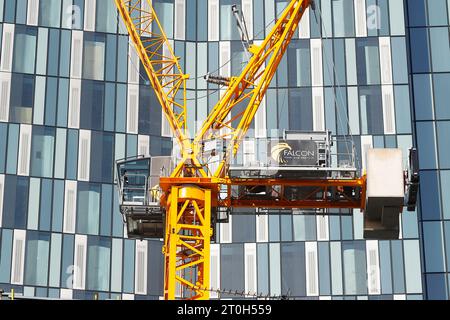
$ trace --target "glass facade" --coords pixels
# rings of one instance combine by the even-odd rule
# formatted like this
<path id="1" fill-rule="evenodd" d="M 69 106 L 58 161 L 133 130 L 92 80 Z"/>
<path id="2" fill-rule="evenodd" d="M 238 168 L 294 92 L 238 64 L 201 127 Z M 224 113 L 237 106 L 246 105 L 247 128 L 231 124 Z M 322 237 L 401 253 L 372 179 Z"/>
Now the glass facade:
<path id="1" fill-rule="evenodd" d="M 287 129 L 304 130 L 331 130 L 335 136 L 353 136 L 363 168 L 365 151 L 371 147 L 402 148 L 406 162 L 407 149 L 417 143 L 422 171 L 419 212 L 406 212 L 402 215 L 400 239 L 395 241 L 365 241 L 362 234 L 363 216 L 359 211 L 347 216 L 276 215 L 234 215 L 229 223 L 217 226 L 217 241 L 211 248 L 211 287 L 312 299 L 447 299 L 450 282 L 447 267 L 450 259 L 450 202 L 444 192 L 450 185 L 450 156 L 446 138 L 450 133 L 447 86 L 450 82 L 449 18 L 450 0 L 316 0 L 317 13 L 308 10 L 280 65 L 249 133 L 257 145 Z M 92 299 L 97 292 L 100 299 L 159 299 L 163 289 L 163 269 L 162 242 L 157 240 L 139 241 L 127 239 L 119 211 L 114 176 L 114 160 L 140 154 L 171 155 L 172 141 L 159 106 L 122 23 L 118 23 L 114 2 L 101 0 L 0 0 L 0 288 L 38 297 Z M 153 4 L 185 72 L 191 75 L 188 85 L 189 127 L 192 135 L 219 98 L 221 89 L 202 78 L 207 72 L 228 76 L 238 74 L 247 60 L 231 10 L 232 3 L 242 6 L 251 39 L 257 43 L 263 40 L 288 2 L 283 0 L 153 0 Z"/>
<path id="2" fill-rule="evenodd" d="M 416 0 L 408 1 L 407 14 L 407 35 L 409 51 L 409 58 L 413 113 L 413 124 L 415 132 L 415 140 L 418 146 L 421 170 L 421 190 L 419 212 L 419 226 L 421 236 L 424 294 L 430 299 L 448 299 L 450 283 L 449 270 L 449 252 L 450 227 L 449 202 L 445 192 L 449 184 L 449 147 L 448 140 L 450 125 L 449 110 L 447 100 L 450 81 L 450 54 L 449 37 L 450 1 L 439 0 L 435 1 Z"/>

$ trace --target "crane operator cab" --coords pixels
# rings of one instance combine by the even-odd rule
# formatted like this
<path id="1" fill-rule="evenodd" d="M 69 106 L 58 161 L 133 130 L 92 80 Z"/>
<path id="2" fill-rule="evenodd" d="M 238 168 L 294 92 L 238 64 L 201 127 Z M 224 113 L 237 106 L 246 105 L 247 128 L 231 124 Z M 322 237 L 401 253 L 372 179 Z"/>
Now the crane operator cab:
<path id="1" fill-rule="evenodd" d="M 159 200 L 161 193 L 159 186 L 159 177 L 165 175 L 171 167 L 171 157 L 139 157 L 120 160 L 116 162 L 117 172 L 117 182 L 118 186 L 120 211 L 127 227 L 128 238 L 164 238 L 165 226 L 165 219 L 164 210 L 160 205 Z"/>

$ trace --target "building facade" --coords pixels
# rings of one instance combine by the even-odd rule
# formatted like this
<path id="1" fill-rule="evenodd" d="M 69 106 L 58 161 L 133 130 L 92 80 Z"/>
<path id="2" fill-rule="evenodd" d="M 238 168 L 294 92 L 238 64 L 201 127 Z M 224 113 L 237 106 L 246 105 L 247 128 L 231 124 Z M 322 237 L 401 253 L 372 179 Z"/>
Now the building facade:
<path id="1" fill-rule="evenodd" d="M 406 159 L 408 147 L 418 144 L 422 184 L 418 212 L 402 214 L 400 239 L 395 241 L 363 241 L 363 215 L 356 211 L 351 215 L 257 214 L 232 216 L 229 223 L 217 226 L 217 241 L 211 248 L 211 287 L 235 291 L 257 292 L 265 295 L 312 299 L 447 299 L 450 283 L 447 268 L 450 251 L 450 203 L 443 193 L 450 181 L 448 153 L 449 109 L 446 104 L 450 83 L 449 34 L 450 0 L 316 0 L 317 9 L 306 13 L 260 109 L 239 158 L 251 155 L 265 139 L 279 136 L 283 130 L 331 130 L 334 135 L 353 139 L 363 168 L 365 151 L 371 147 L 402 148 Z M 100 299 L 160 299 L 163 288 L 163 259 L 160 240 L 135 241 L 126 238 L 114 183 L 114 160 L 137 155 L 170 155 L 172 151 L 170 132 L 157 101 L 111 0 L 0 0 L 0 288 L 36 297 L 92 299 L 97 293 Z M 289 0 L 153 0 L 153 5 L 184 69 L 191 77 L 188 83 L 189 127 L 192 135 L 219 98 L 221 89 L 202 79 L 209 72 L 226 76 L 238 74 L 247 59 L 231 10 L 232 3 L 242 6 L 251 40 L 262 41 Z"/>
<path id="2" fill-rule="evenodd" d="M 423 279 L 428 299 L 449 299 L 450 280 L 448 272 L 450 266 L 449 262 L 450 230 L 449 218 L 450 200 L 445 194 L 445 190 L 450 182 L 449 144 L 446 137 L 450 135 L 450 110 L 447 99 L 450 86 L 450 65 L 448 59 L 450 58 L 449 37 L 450 1 L 408 1 L 407 29 L 408 37 L 411 95 L 413 103 L 413 118 L 414 136 L 419 152 L 421 172 L 421 208 L 419 216 L 419 228 L 421 237 L 423 270 Z"/>

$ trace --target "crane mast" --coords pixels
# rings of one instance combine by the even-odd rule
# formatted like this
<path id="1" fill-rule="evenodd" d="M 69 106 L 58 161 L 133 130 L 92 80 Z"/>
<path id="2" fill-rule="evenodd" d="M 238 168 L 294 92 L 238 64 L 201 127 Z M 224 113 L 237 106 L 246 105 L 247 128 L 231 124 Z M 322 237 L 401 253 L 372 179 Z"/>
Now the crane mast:
<path id="1" fill-rule="evenodd" d="M 282 174 L 262 174 L 263 168 L 246 168 L 247 171 L 231 170 L 230 165 L 247 133 L 250 126 L 305 11 L 314 4 L 312 0 L 291 0 L 262 43 L 249 45 L 250 60 L 239 75 L 217 78 L 216 82 L 227 87 L 193 139 L 187 135 L 186 82 L 189 76 L 184 73 L 152 5 L 150 0 L 114 0 L 119 12 L 176 140 L 180 147 L 180 159 L 172 171 L 157 177 L 159 191 L 155 192 L 150 176 L 144 172 L 153 170 L 153 159 L 118 161 L 118 179 L 121 207 L 130 234 L 137 238 L 151 237 L 164 238 L 164 298 L 171 300 L 178 298 L 194 300 L 209 300 L 210 286 L 210 245 L 219 211 L 225 209 L 228 215 L 230 208 L 321 209 L 359 209 L 363 212 L 368 205 L 375 214 L 369 217 L 368 230 L 389 229 L 389 236 L 398 236 L 398 220 L 392 219 L 403 207 L 403 197 L 398 197 L 389 203 L 389 219 L 380 213 L 380 196 L 366 196 L 366 175 L 359 176 L 356 167 L 347 167 L 341 170 L 327 167 L 332 143 L 330 133 L 313 134 L 317 141 L 310 140 L 322 160 L 317 160 L 317 167 L 312 166 L 310 176 L 304 174 L 303 168 L 295 174 L 285 168 Z M 217 140 L 225 141 L 225 149 L 218 151 L 223 156 L 213 165 L 203 157 L 205 142 Z M 415 168 L 408 188 L 408 209 L 414 211 L 418 185 L 418 176 Z M 384 160 L 376 151 L 372 157 L 378 167 Z M 275 151 L 291 147 L 284 142 L 276 146 Z M 243 173 L 252 171 L 258 173 L 257 177 Z M 396 173 L 403 175 L 401 163 Z M 404 186 L 403 181 L 396 185 L 400 190 Z M 232 190 L 239 190 L 235 196 Z M 144 182 L 135 182 L 142 178 Z"/>

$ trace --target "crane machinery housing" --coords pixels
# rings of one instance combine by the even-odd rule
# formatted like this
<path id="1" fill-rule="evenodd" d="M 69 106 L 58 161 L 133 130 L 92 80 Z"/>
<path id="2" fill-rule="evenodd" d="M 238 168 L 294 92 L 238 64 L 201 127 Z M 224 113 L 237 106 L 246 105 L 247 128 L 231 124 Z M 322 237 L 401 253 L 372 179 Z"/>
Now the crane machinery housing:
<path id="1" fill-rule="evenodd" d="M 305 11 L 315 4 L 310 0 L 291 0 L 261 44 L 250 44 L 243 19 L 234 5 L 233 10 L 250 58 L 241 73 L 230 77 L 210 76 L 208 80 L 224 87 L 224 92 L 194 137 L 190 137 L 187 128 L 186 82 L 190 78 L 184 71 L 164 31 L 150 0 L 114 0 L 134 46 L 178 145 L 179 153 L 176 157 L 136 157 L 116 161 L 120 209 L 127 227 L 128 237 L 140 239 L 151 238 L 164 239 L 164 299 L 209 299 L 210 283 L 210 243 L 215 240 L 216 223 L 226 223 L 235 208 L 256 208 L 259 214 L 273 210 L 303 209 L 314 214 L 331 214 L 329 209 L 358 209 L 364 212 L 364 237 L 368 239 L 394 239 L 399 237 L 399 215 L 405 206 L 411 211 L 415 210 L 418 186 L 417 152 L 411 148 L 409 170 L 404 171 L 402 151 L 398 149 L 372 149 L 367 152 L 366 173 L 358 168 L 354 143 L 347 139 L 333 138 L 330 132 L 307 132 L 285 131 L 283 135 L 275 139 L 268 139 L 262 147 L 258 143 L 258 159 L 236 159 L 240 145 L 245 141 L 248 130 Z"/>

